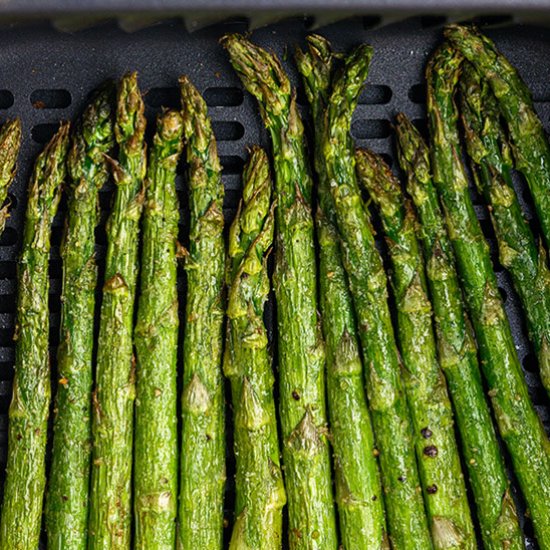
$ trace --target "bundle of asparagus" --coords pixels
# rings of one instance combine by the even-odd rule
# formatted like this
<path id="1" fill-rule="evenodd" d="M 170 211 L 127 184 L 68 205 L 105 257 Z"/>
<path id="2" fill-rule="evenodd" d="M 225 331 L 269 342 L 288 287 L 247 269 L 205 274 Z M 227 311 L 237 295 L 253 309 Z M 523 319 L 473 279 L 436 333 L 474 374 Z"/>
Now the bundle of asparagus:
<path id="1" fill-rule="evenodd" d="M 521 303 L 543 383 L 550 394 L 550 277 L 546 250 L 550 240 L 550 148 L 525 84 L 492 42 L 472 28 L 452 25 L 426 69 L 430 141 L 426 141 L 403 113 L 396 118 L 397 155 L 405 178 L 403 186 L 378 154 L 354 147 L 350 125 L 374 55 L 371 46 L 361 44 L 346 55 L 335 53 L 326 38 L 311 34 L 295 58 L 310 107 L 313 133 L 312 174 L 304 129 L 291 82 L 278 58 L 240 35 L 227 35 L 221 40 L 245 88 L 259 101 L 260 113 L 271 138 L 272 154 L 254 145 L 243 173 L 242 199 L 224 244 L 224 187 L 213 129 L 205 100 L 186 76 L 180 78 L 182 108 L 160 113 L 147 162 L 144 105 L 134 73 L 98 89 L 70 134 L 65 122 L 37 159 L 31 180 L 19 267 L 15 375 L 10 413 L 8 463 L 0 523 L 0 550 L 26 550 L 38 547 L 44 506 L 48 548 L 194 550 L 239 549 L 281 549 L 286 538 L 291 549 L 476 549 L 475 517 L 484 549 L 523 549 L 523 537 L 497 433 L 504 441 L 541 550 L 550 549 L 550 442 L 528 392 L 486 242 L 472 204 L 465 161 L 489 210 L 503 267 L 508 270 Z M 61 333 L 57 362 L 51 469 L 46 480 L 50 394 L 48 275 L 52 220 L 56 214 L 67 173 L 68 216 L 61 251 L 63 262 Z M 9 214 L 8 188 L 14 178 L 22 125 L 15 119 L 0 128 L 0 234 Z M 107 262 L 101 281 L 95 255 L 99 192 L 111 174 L 117 187 L 107 227 Z M 183 150 L 188 170 L 189 232 L 186 248 L 178 244 L 179 206 L 176 191 L 177 166 Z M 543 238 L 525 220 L 514 186 L 514 167 L 528 180 Z M 226 452 L 235 454 L 235 509 L 225 506 Z M 271 292 L 271 260 L 278 324 L 273 336 L 263 310 Z M 178 256 L 186 268 L 185 292 L 178 296 Z M 380 219 L 386 245 L 375 242 L 373 215 Z M 224 374 L 230 387 L 232 414 L 225 416 Z M 181 445 L 178 450 L 178 387 L 181 392 Z M 226 447 L 228 425 L 233 434 L 233 449 Z M 97 285 L 102 287 L 102 300 L 96 304 Z M 288 527 L 283 511 L 288 500 Z"/>

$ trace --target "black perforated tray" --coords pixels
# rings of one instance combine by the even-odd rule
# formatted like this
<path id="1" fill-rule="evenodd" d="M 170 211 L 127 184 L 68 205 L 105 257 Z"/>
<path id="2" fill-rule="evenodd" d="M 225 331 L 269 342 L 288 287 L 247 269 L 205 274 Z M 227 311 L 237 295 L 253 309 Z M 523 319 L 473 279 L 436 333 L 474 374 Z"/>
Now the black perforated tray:
<path id="1" fill-rule="evenodd" d="M 187 73 L 205 96 L 209 106 L 223 167 L 223 180 L 226 187 L 225 214 L 231 220 L 240 196 L 240 175 L 248 144 L 270 145 L 260 122 L 254 100 L 244 92 L 217 41 L 223 33 L 248 30 L 246 20 L 223 23 L 189 34 L 179 20 L 166 22 L 129 34 L 120 29 L 116 23 L 109 23 L 71 34 L 59 32 L 44 23 L 3 28 L 0 34 L 0 120 L 18 115 L 23 121 L 24 137 L 17 178 L 11 194 L 13 209 L 7 228 L 0 240 L 0 477 L 4 475 L 7 446 L 7 417 L 13 373 L 14 349 L 13 337 L 16 302 L 16 263 L 21 240 L 26 197 L 26 184 L 35 156 L 57 127 L 59 120 L 73 118 L 83 106 L 90 91 L 105 79 L 120 76 L 128 70 L 138 70 L 150 122 L 161 106 L 174 107 L 178 105 L 177 76 Z M 353 133 L 359 145 L 365 145 L 384 155 L 390 163 L 395 155 L 390 123 L 397 112 L 404 111 L 425 130 L 425 108 L 423 70 L 427 58 L 441 36 L 442 17 L 420 17 L 380 27 L 378 18 L 359 17 L 325 27 L 321 31 L 338 49 L 345 50 L 365 40 L 376 48 L 367 85 L 353 122 Z M 538 27 L 506 26 L 485 29 L 518 68 L 532 89 L 537 108 L 546 127 L 550 128 L 550 31 Z M 517 297 L 495 255 L 494 238 L 486 210 L 475 196 L 478 217 L 491 244 L 498 278 L 533 402 L 550 432 L 550 407 L 540 382 L 536 363 L 526 338 Z M 255 41 L 274 50 L 287 59 L 286 64 L 293 78 L 297 80 L 291 56 L 295 45 L 302 43 L 312 19 L 298 18 L 257 30 L 253 36 Z M 61 270 L 59 251 L 66 205 L 63 201 L 53 229 L 50 294 L 52 365 L 55 374 L 55 350 L 58 340 Z M 187 201 L 182 166 L 178 178 L 178 190 L 182 207 L 181 239 L 185 242 L 186 228 L 185 209 Z M 101 193 L 102 223 L 107 216 L 113 187 L 109 184 Z M 529 548 L 535 548 L 530 523 L 523 518 L 524 506 L 515 490 Z M 518 180 L 518 191 L 528 217 L 532 220 L 532 207 L 524 185 Z M 101 227 L 97 232 L 97 253 L 101 265 L 105 249 L 105 233 Z M 489 23 L 507 23 L 507 17 L 488 18 Z M 228 500 L 232 500 L 232 475 L 229 471 Z M 304 95 L 299 88 L 298 99 L 305 111 Z M 272 308 L 268 308 L 268 318 L 273 329 Z"/>

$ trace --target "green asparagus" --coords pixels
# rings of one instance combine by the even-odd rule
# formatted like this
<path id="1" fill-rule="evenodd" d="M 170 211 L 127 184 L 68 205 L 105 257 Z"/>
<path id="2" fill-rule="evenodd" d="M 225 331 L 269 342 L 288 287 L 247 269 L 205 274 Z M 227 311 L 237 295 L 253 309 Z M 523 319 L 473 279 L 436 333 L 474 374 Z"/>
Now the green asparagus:
<path id="1" fill-rule="evenodd" d="M 108 244 L 100 321 L 96 378 L 93 400 L 93 455 L 89 523 L 89 550 L 130 548 L 132 455 L 135 388 L 135 369 L 132 344 L 134 303 L 138 265 L 138 233 L 143 201 L 143 181 L 145 173 L 145 147 L 143 139 L 145 129 L 144 106 L 137 82 L 137 75 L 133 73 L 124 77 L 119 85 L 115 135 L 119 148 L 118 162 L 112 161 L 116 190 L 115 199 L 107 227 Z"/>
<path id="2" fill-rule="evenodd" d="M 223 522 L 223 499 L 226 475 L 225 469 L 224 396 L 222 365 L 222 327 L 224 311 L 223 285 L 224 279 L 223 197 L 224 191 L 221 179 L 221 167 L 205 101 L 186 77 L 180 79 L 187 161 L 189 165 L 190 239 L 188 257 L 186 261 L 187 289 L 186 320 L 183 351 L 184 373 L 182 403 L 182 427 L 178 549 L 203 550 L 222 548 Z"/>
<path id="3" fill-rule="evenodd" d="M 176 534 L 178 469 L 177 428 L 177 359 L 178 325 L 177 268 L 176 250 L 179 216 L 175 184 L 176 168 L 182 149 L 183 120 L 178 111 L 168 111 L 158 118 L 156 132 L 149 155 L 146 182 L 146 194 L 143 218 L 143 242 L 140 278 L 140 294 L 134 338 L 136 350 L 136 387 L 134 465 L 134 492 L 135 548 L 146 550 L 174 549 Z"/>
<path id="4" fill-rule="evenodd" d="M 276 180 L 275 184 L 277 237 L 275 277 L 279 342 L 280 405 L 286 485 L 289 511 L 289 542 L 292 549 L 337 549 L 337 539 L 326 423 L 325 388 L 325 350 L 317 315 L 316 282 L 316 262 L 314 244 L 314 227 L 311 209 L 313 183 L 310 174 L 306 152 L 303 126 L 296 106 L 295 93 L 277 58 L 239 35 L 228 35 L 221 40 L 229 53 L 231 62 L 247 90 L 257 98 L 264 123 L 271 133 Z"/>
<path id="5" fill-rule="evenodd" d="M 399 182 L 381 158 L 368 150 L 359 150 L 356 157 L 358 178 L 378 208 L 388 245 L 392 268 L 392 280 L 397 310 L 398 337 L 404 364 L 403 377 L 414 429 L 414 439 L 423 491 L 435 548 L 477 548 L 453 426 L 453 415 L 445 381 L 437 359 L 436 344 L 432 326 L 432 308 L 429 298 L 423 258 L 415 233 L 416 219 L 410 203 L 403 196 Z"/>
<path id="6" fill-rule="evenodd" d="M 472 65 L 467 63 L 460 81 L 462 118 L 465 130 L 467 150 L 472 162 L 472 172 L 477 186 L 491 208 L 491 219 L 499 245 L 499 257 L 502 265 L 510 271 L 514 285 L 522 303 L 526 317 L 529 335 L 537 356 L 543 385 L 550 395 L 550 273 L 548 269 L 546 253 L 541 244 L 539 249 L 530 228 L 524 217 L 512 183 L 511 174 L 513 163 L 503 130 L 499 122 L 499 112 L 495 97 L 486 81 L 482 81 Z"/>
<path id="7" fill-rule="evenodd" d="M 353 305 L 341 256 L 340 241 L 322 151 L 325 115 L 335 57 L 327 40 L 317 34 L 307 37 L 309 51 L 304 53 L 298 49 L 296 56 L 298 68 L 302 75 L 313 118 L 315 134 L 315 164 L 318 180 L 317 189 L 319 204 L 316 214 L 317 235 L 320 260 L 319 268 L 321 313 L 327 353 L 327 391 L 334 460 L 336 498 L 339 514 L 341 540 L 345 549 L 375 549 L 388 548 L 381 483 L 375 451 L 374 437 L 364 389 L 363 369 L 356 332 Z"/>
<path id="8" fill-rule="evenodd" d="M 426 264 L 426 273 L 433 306 L 439 359 L 446 378 L 462 443 L 462 454 L 466 463 L 474 496 L 484 547 L 490 550 L 520 550 L 523 546 L 523 539 L 509 487 L 509 483 L 487 403 L 484 394 L 478 362 L 474 335 L 464 307 L 451 244 L 444 225 L 444 219 L 432 181 L 428 149 L 419 132 L 403 114 L 397 116 L 396 130 L 398 142 L 398 155 L 401 166 L 407 176 L 407 189 L 416 207 L 420 222 L 416 230 L 422 243 Z"/>
<path id="9" fill-rule="evenodd" d="M 476 334 L 484 373 L 500 433 L 508 448 L 519 483 L 527 502 L 541 549 L 550 548 L 550 445 L 541 422 L 531 403 L 494 274 L 487 244 L 483 236 L 469 193 L 467 177 L 461 159 L 461 149 L 457 126 L 457 110 L 453 97 L 464 58 L 448 44 L 444 44 L 434 55 L 427 68 L 428 95 L 427 106 L 433 143 L 432 162 L 434 181 L 444 207 L 447 227 L 454 250 L 466 300 Z"/>
<path id="10" fill-rule="evenodd" d="M 347 58 L 344 69 L 334 81 L 327 112 L 327 126 L 323 143 L 323 154 L 332 197 L 334 202 L 338 226 L 342 240 L 343 263 L 347 273 L 356 313 L 358 330 L 368 368 L 366 374 L 367 392 L 379 454 L 390 538 L 394 548 L 433 548 L 419 483 L 410 415 L 401 380 L 401 363 L 395 340 L 388 303 L 387 281 L 380 255 L 375 245 L 369 214 L 363 203 L 355 172 L 354 148 L 350 132 L 351 118 L 368 71 L 372 50 L 362 45 Z"/>
<path id="11" fill-rule="evenodd" d="M 16 164 L 21 142 L 21 123 L 19 119 L 15 119 L 6 121 L 0 130 L 0 237 L 4 230 L 6 222 L 9 217 L 9 212 L 10 204 L 6 202 L 9 188 L 15 176 L 16 168 Z"/>
<path id="12" fill-rule="evenodd" d="M 26 550 L 38 548 L 41 524 L 43 498 L 46 481 L 46 470 L 45 466 L 47 429 L 51 393 L 50 380 L 48 295 L 49 291 L 49 278 L 48 271 L 50 248 L 51 224 L 57 210 L 66 173 L 65 163 L 68 146 L 69 124 L 63 124 L 37 159 L 31 179 L 21 255 L 18 268 L 18 295 L 16 340 L 15 375 L 13 383 L 13 394 L 9 412 L 7 476 L 5 481 L 0 528 L 0 550 Z"/>
<path id="13" fill-rule="evenodd" d="M 534 109 L 530 91 L 522 80 L 518 73 L 505 56 L 498 52 L 493 42 L 471 27 L 452 25 L 445 30 L 445 35 L 451 42 L 476 68 L 483 77 L 487 79 L 497 99 L 502 113 L 506 120 L 514 146 L 514 151 L 517 169 L 523 173 L 530 189 L 547 246 L 550 246 L 550 146 L 541 122 Z"/>
<path id="14" fill-rule="evenodd" d="M 268 348 L 267 332 L 263 320 L 264 305 L 270 288 L 267 266 L 274 230 L 274 210 L 271 204 L 271 182 L 268 157 L 261 148 L 253 148 L 243 175 L 244 184 L 243 197 L 238 213 L 231 227 L 229 241 L 229 264 L 227 276 L 229 291 L 227 314 L 229 319 L 224 360 L 224 372 L 231 382 L 234 420 L 234 442 L 237 465 L 235 522 L 230 543 L 230 550 L 255 549 L 276 550 L 282 548 L 282 510 L 286 502 L 286 498 L 279 458 L 279 447 L 273 386 L 274 380 Z"/>
<path id="15" fill-rule="evenodd" d="M 114 89 L 111 82 L 104 87 L 99 90 L 82 115 L 72 139 L 67 161 L 67 165 L 70 178 L 68 220 L 61 252 L 64 264 L 63 277 L 61 334 L 57 357 L 58 367 L 52 460 L 46 504 L 46 520 L 49 549 L 87 549 L 88 506 L 91 453 L 91 416 L 92 366 L 95 296 L 97 281 L 97 267 L 95 261 L 95 230 L 99 220 L 98 193 L 108 178 L 106 155 L 114 142 L 112 117 Z"/>

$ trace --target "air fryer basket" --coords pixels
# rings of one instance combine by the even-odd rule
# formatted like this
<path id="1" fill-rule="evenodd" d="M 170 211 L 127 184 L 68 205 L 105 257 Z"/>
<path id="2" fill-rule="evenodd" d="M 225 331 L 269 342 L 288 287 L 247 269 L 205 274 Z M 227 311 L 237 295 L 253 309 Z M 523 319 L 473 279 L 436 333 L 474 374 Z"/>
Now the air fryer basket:
<path id="1" fill-rule="evenodd" d="M 145 94 L 150 132 L 160 107 L 178 107 L 177 76 L 187 73 L 206 98 L 217 139 L 226 190 L 225 211 L 227 221 L 232 219 L 241 194 L 240 173 L 250 145 L 256 143 L 269 147 L 269 141 L 260 121 L 255 101 L 243 90 L 217 40 L 226 32 L 246 32 L 249 26 L 246 19 L 233 19 L 189 33 L 182 20 L 170 20 L 129 33 L 114 22 L 98 24 L 72 34 L 56 30 L 51 24 L 37 21 L 3 27 L 0 33 L 0 121 L 17 116 L 22 118 L 24 136 L 17 178 L 11 193 L 12 215 L 0 242 L 0 484 L 3 480 L 6 459 L 8 413 L 13 375 L 17 261 L 23 227 L 28 177 L 38 151 L 54 132 L 62 119 L 72 119 L 82 108 L 90 91 L 105 79 L 120 76 L 128 70 L 139 70 L 140 84 Z M 318 29 L 331 41 L 336 49 L 344 51 L 363 41 L 374 45 L 375 53 L 367 85 L 355 114 L 352 131 L 357 143 L 380 153 L 396 168 L 391 124 L 396 113 L 403 110 L 425 132 L 424 64 L 439 40 L 445 17 L 419 16 L 381 25 L 378 17 L 353 17 Z M 550 128 L 550 30 L 541 27 L 515 25 L 505 16 L 482 18 L 481 23 L 493 23 L 484 29 L 518 68 L 533 92 L 536 106 L 545 127 Z M 546 427 L 550 433 L 550 404 L 541 385 L 536 361 L 528 343 L 518 301 L 509 277 L 498 262 L 493 231 L 485 208 L 474 195 L 477 213 L 490 244 L 499 283 L 532 399 Z M 292 57 L 293 50 L 309 32 L 313 19 L 298 17 L 257 29 L 253 35 L 254 41 L 279 53 L 298 87 L 298 102 L 306 113 L 305 100 L 297 79 Z M 59 254 L 66 205 L 63 201 L 54 223 L 50 289 L 52 378 L 55 382 L 55 351 L 58 341 L 62 265 Z M 181 240 L 186 241 L 186 190 L 182 163 L 177 182 L 182 211 Z M 524 517 L 525 508 L 513 479 L 514 496 L 517 500 L 528 548 L 536 548 L 529 520 Z M 110 205 L 114 185 L 110 184 L 101 193 L 101 218 L 104 225 Z M 519 196 L 534 227 L 533 210 L 525 185 L 516 179 Z M 102 226 L 97 232 L 97 254 L 101 268 L 106 246 L 106 236 Z M 232 501 L 232 464 L 228 476 L 228 502 Z M 266 312 L 273 337 L 273 308 L 271 303 Z M 139 18 L 126 19 L 125 26 L 139 27 Z M 179 283 L 183 312 L 184 282 L 182 272 Z M 35 4 L 29 0 L 20 3 L 28 7 Z M 531 2 L 524 5 L 538 7 L 541 3 Z"/>

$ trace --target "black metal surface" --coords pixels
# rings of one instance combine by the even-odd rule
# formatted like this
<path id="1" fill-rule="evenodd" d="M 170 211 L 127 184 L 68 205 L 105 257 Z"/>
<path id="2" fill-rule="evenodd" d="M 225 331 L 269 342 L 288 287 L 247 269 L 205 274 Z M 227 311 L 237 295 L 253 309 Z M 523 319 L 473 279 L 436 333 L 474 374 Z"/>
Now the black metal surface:
<path id="1" fill-rule="evenodd" d="M 41 147 L 56 129 L 59 120 L 73 118 L 85 103 L 88 93 L 105 79 L 119 76 L 129 70 L 139 70 L 150 122 L 161 107 L 178 105 L 177 76 L 187 73 L 205 95 L 209 105 L 224 171 L 223 179 L 226 187 L 225 214 L 231 220 L 240 196 L 240 174 L 248 145 L 259 143 L 268 147 L 269 142 L 259 120 L 255 103 L 243 90 L 217 41 L 224 32 L 248 30 L 246 22 L 232 21 L 189 34 L 179 22 L 169 22 L 130 34 L 123 32 L 113 23 L 73 34 L 61 33 L 45 24 L 3 29 L 0 35 L 1 69 L 0 76 L 0 120 L 19 115 L 23 121 L 24 137 L 17 179 L 11 194 L 13 210 L 5 232 L 0 239 L 0 474 L 4 475 L 7 441 L 7 413 L 10 399 L 14 357 L 13 333 L 16 304 L 16 265 L 21 239 L 26 198 L 26 185 L 33 161 Z M 337 49 L 345 50 L 362 41 L 370 42 L 376 50 L 367 86 L 356 112 L 353 129 L 357 142 L 385 155 L 390 162 L 394 154 L 391 125 L 395 113 L 403 111 L 425 128 L 425 103 L 423 89 L 423 67 L 434 46 L 440 39 L 442 18 L 417 18 L 372 30 L 373 19 L 366 17 L 352 19 L 321 29 Z M 513 26 L 486 30 L 520 70 L 533 91 L 537 108 L 546 127 L 550 129 L 550 63 L 550 31 L 541 28 Z M 550 432 L 550 406 L 540 383 L 536 362 L 527 341 L 518 300 L 507 275 L 497 261 L 493 235 L 485 209 L 476 198 L 477 211 L 493 251 L 497 274 L 532 398 L 546 427 Z M 286 65 L 296 82 L 296 75 L 291 58 L 294 46 L 301 43 L 307 32 L 308 20 L 299 19 L 264 28 L 254 33 L 254 40 L 288 58 Z M 64 202 L 54 224 L 50 293 L 52 362 L 55 373 L 55 350 L 58 340 L 61 269 L 59 251 L 65 208 Z M 525 184 L 518 180 L 518 191 L 530 220 L 534 216 Z M 102 221 L 106 218 L 112 193 L 112 184 L 101 192 Z M 523 517 L 524 507 L 516 491 L 529 548 L 534 548 L 531 525 Z M 105 232 L 100 228 L 97 233 L 98 257 L 101 264 L 105 249 Z M 178 177 L 178 189 L 182 205 L 186 205 L 184 176 Z M 186 235 L 185 212 L 182 208 L 181 239 Z M 303 106 L 303 92 L 298 97 Z"/>

